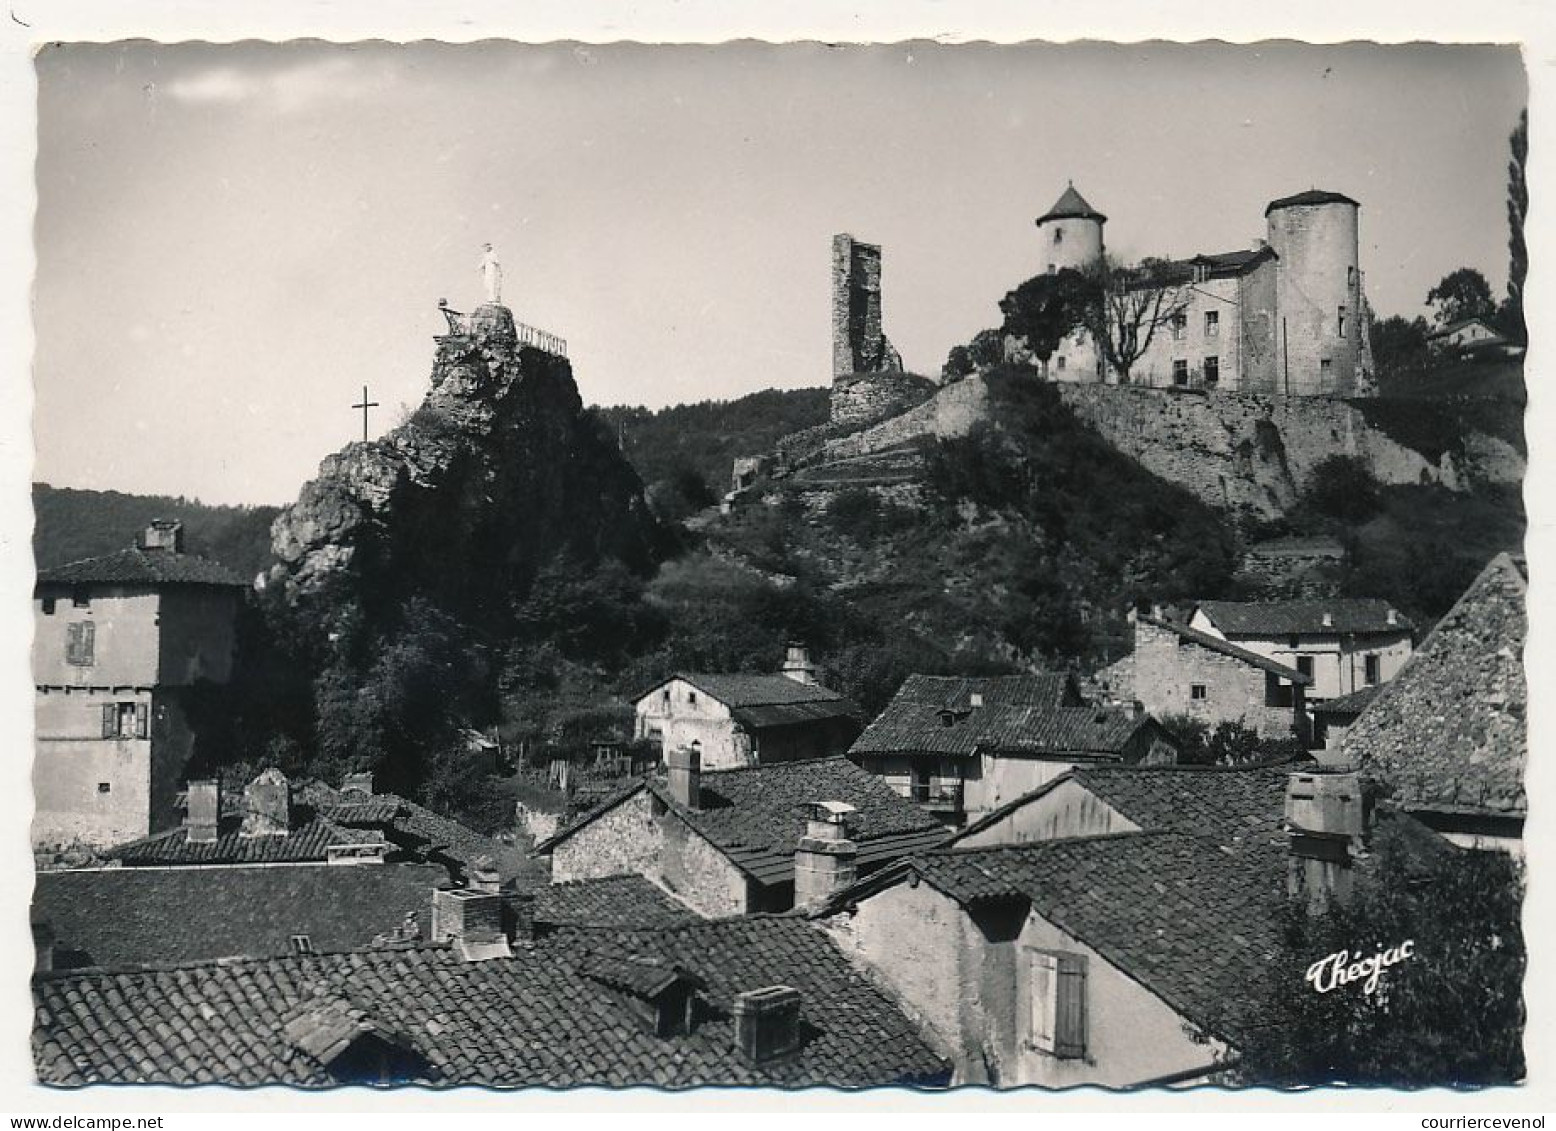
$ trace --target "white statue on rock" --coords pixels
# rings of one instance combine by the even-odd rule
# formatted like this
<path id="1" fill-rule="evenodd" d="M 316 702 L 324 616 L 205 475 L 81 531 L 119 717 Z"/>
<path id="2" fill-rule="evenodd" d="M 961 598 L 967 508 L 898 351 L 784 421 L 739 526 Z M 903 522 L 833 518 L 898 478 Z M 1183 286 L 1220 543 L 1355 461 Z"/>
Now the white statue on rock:
<path id="1" fill-rule="evenodd" d="M 491 243 L 485 243 L 479 267 L 488 303 L 496 305 L 501 303 L 502 270 Z"/>

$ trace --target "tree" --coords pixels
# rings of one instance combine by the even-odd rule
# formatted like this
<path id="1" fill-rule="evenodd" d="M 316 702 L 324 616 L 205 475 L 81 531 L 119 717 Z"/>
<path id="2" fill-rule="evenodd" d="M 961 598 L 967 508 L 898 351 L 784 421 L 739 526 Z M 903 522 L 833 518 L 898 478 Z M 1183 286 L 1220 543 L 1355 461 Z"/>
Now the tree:
<path id="1" fill-rule="evenodd" d="M 1527 337 L 1523 315 L 1523 290 L 1528 264 L 1527 248 L 1524 235 L 1524 227 L 1528 206 L 1528 192 L 1525 171 L 1528 150 L 1527 109 L 1524 109 L 1510 137 L 1511 158 L 1508 167 L 1508 189 L 1507 210 L 1509 226 L 1509 272 L 1506 298 L 1500 317 L 1503 330 L 1521 342 Z"/>
<path id="2" fill-rule="evenodd" d="M 1181 743 L 1179 763 L 1185 765 L 1210 766 L 1231 766 L 1291 760 L 1303 753 L 1303 748 L 1295 737 L 1267 738 L 1238 720 L 1223 720 L 1213 726 L 1204 720 L 1181 714 L 1164 716 L 1159 722 Z"/>
<path id="3" fill-rule="evenodd" d="M 1428 338 L 1430 328 L 1423 317 L 1409 319 L 1396 315 L 1381 319 L 1373 319 L 1369 327 L 1370 342 L 1380 382 L 1384 386 L 1396 379 L 1409 378 L 1420 374 L 1429 368 L 1431 360 Z"/>
<path id="4" fill-rule="evenodd" d="M 1025 340 L 1028 347 L 1044 366 L 1065 338 L 1084 323 L 1088 306 L 1095 304 L 1094 281 L 1078 271 L 1067 269 L 1056 273 L 1034 276 L 1009 293 L 998 303 L 1005 318 L 1001 329 L 1006 333 Z"/>
<path id="5" fill-rule="evenodd" d="M 1337 1083 L 1386 1087 L 1483 1086 L 1514 1083 L 1524 1077 L 1522 984 L 1526 955 L 1520 924 L 1524 871 L 1517 861 L 1500 853 L 1451 848 L 1406 817 L 1380 819 L 1372 838 L 1370 865 L 1349 902 L 1314 916 L 1298 905 L 1288 909 L 1282 949 L 1270 964 L 1272 978 L 1264 1012 L 1270 1021 L 1243 1043 L 1238 1074 L 1244 1082 L 1278 1087 Z M 1410 954 L 1385 969 L 1370 993 L 1360 978 L 1321 992 L 1305 975 L 1323 957 L 1346 952 L 1346 962 L 1364 961 L 1410 942 Z"/>
<path id="6" fill-rule="evenodd" d="M 1113 370 L 1121 384 L 1129 384 L 1132 367 L 1148 350 L 1156 334 L 1184 315 L 1187 295 L 1185 286 L 1165 261 L 1147 258 L 1134 268 L 1125 268 L 1110 260 L 1101 261 L 1087 272 L 1090 280 L 1089 297 L 1083 322 L 1108 366 Z"/>
<path id="7" fill-rule="evenodd" d="M 1462 267 L 1445 276 L 1427 295 L 1427 302 L 1436 306 L 1436 319 L 1439 326 L 1445 326 L 1460 320 L 1470 318 L 1490 318 L 1495 314 L 1496 308 L 1489 284 L 1482 273 L 1472 268 Z"/>

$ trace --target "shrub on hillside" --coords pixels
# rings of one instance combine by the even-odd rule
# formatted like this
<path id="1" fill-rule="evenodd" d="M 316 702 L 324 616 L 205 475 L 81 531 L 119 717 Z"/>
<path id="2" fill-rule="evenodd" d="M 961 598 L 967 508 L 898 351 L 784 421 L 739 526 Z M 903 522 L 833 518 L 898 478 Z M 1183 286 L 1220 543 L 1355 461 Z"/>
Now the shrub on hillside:
<path id="1" fill-rule="evenodd" d="M 1321 514 L 1352 523 L 1363 522 L 1378 512 L 1382 504 L 1379 484 L 1364 461 L 1356 457 L 1337 455 L 1326 459 L 1316 466 L 1305 491 L 1304 501 Z"/>

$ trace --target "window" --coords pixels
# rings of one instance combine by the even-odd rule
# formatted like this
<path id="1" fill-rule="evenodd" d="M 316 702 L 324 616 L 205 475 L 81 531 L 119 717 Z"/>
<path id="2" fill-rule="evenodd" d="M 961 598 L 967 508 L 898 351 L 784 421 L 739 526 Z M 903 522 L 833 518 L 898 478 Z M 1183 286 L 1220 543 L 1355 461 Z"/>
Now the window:
<path id="1" fill-rule="evenodd" d="M 1192 684 L 1190 689 L 1192 701 L 1205 701 L 1207 698 L 1207 686 L 1203 684 Z"/>
<path id="2" fill-rule="evenodd" d="M 148 704 L 130 701 L 102 704 L 102 737 L 107 738 L 147 738 L 149 734 Z"/>
<path id="3" fill-rule="evenodd" d="M 1209 265 L 1202 263 L 1196 263 L 1193 267 L 1193 280 L 1196 282 L 1203 282 L 1208 279 L 1209 271 Z"/>
<path id="4" fill-rule="evenodd" d="M 299 955 L 310 955 L 315 954 L 310 935 L 291 935 L 290 942 L 293 953 Z"/>
<path id="5" fill-rule="evenodd" d="M 97 785 L 97 792 L 100 794 L 107 794 L 111 792 L 111 783 L 107 782 L 99 782 Z"/>
<path id="6" fill-rule="evenodd" d="M 45 615 L 54 615 L 56 604 L 56 598 L 52 597 L 46 597 L 41 600 L 42 612 Z"/>
<path id="7" fill-rule="evenodd" d="M 1314 661 L 1312 656 L 1298 656 L 1296 659 L 1296 668 L 1298 672 L 1309 679 L 1313 678 L 1314 670 Z"/>
<path id="8" fill-rule="evenodd" d="M 1054 232 L 1054 239 L 1053 241 L 1055 245 L 1062 243 L 1063 237 L 1063 230 L 1060 228 L 1056 228 Z"/>
<path id="9" fill-rule="evenodd" d="M 694 691 L 689 691 L 687 698 L 689 705 L 695 705 L 698 701 L 697 693 Z"/>
<path id="10" fill-rule="evenodd" d="M 81 608 L 86 608 L 90 607 L 90 597 L 88 591 L 85 586 L 74 586 L 72 589 L 72 603 L 74 607 Z"/>
<path id="11" fill-rule="evenodd" d="M 1187 360 L 1179 359 L 1173 362 L 1173 384 L 1180 387 L 1187 386 L 1188 382 L 1188 371 Z"/>
<path id="12" fill-rule="evenodd" d="M 1062 372 L 1066 369 L 1066 359 L 1062 354 L 1056 358 L 1056 370 Z"/>
<path id="13" fill-rule="evenodd" d="M 1294 703 L 1294 693 L 1291 684 L 1283 682 L 1274 672 L 1266 672 L 1266 686 L 1265 705 L 1271 707 L 1290 708 Z"/>
<path id="14" fill-rule="evenodd" d="M 1187 322 L 1187 317 L 1185 313 L 1180 311 L 1172 315 L 1169 324 L 1171 332 L 1171 337 L 1175 340 L 1180 340 L 1183 338 Z"/>
<path id="15" fill-rule="evenodd" d="M 1357 268 L 1353 265 L 1348 265 L 1347 270 L 1347 286 L 1351 286 L 1355 284 L 1356 278 L 1356 274 Z"/>
<path id="16" fill-rule="evenodd" d="M 1296 634 L 1292 634 L 1288 636 L 1288 647 L 1292 650 L 1297 650 L 1300 646 L 1300 636 Z"/>
<path id="17" fill-rule="evenodd" d="M 95 625 L 92 621 L 79 621 L 67 625 L 66 663 L 77 666 L 92 666 L 94 661 Z"/>
<path id="18" fill-rule="evenodd" d="M 1380 657 L 1374 654 L 1370 654 L 1365 657 L 1364 663 L 1365 671 L 1365 681 L 1367 685 L 1377 685 L 1381 680 L 1381 670 Z"/>
<path id="19" fill-rule="evenodd" d="M 1337 333 L 1340 338 L 1346 337 L 1346 307 L 1342 305 L 1338 308 L 1337 319 Z"/>
<path id="20" fill-rule="evenodd" d="M 1216 386 L 1219 381 L 1219 356 L 1211 356 L 1204 359 L 1204 381 L 1207 386 Z"/>
<path id="21" fill-rule="evenodd" d="M 663 705 L 667 707 L 671 704 L 671 691 L 667 688 L 661 692 L 661 700 Z"/>
<path id="22" fill-rule="evenodd" d="M 1085 1055 L 1086 1029 L 1085 956 L 1077 954 L 1028 949 L 1026 967 L 1028 976 L 1027 1015 L 1029 1045 L 1061 1058 L 1079 1058 Z"/>
<path id="23" fill-rule="evenodd" d="M 1047 267 L 1047 273 L 1051 275 L 1056 273 L 1056 263 L 1049 263 Z"/>
<path id="24" fill-rule="evenodd" d="M 1205 312 L 1204 318 L 1204 332 L 1207 337 L 1216 337 L 1219 333 L 1219 312 L 1212 310 Z"/>
<path id="25" fill-rule="evenodd" d="M 1321 378 L 1326 379 L 1330 377 L 1332 368 L 1330 359 L 1325 358 L 1320 360 L 1320 374 Z"/>

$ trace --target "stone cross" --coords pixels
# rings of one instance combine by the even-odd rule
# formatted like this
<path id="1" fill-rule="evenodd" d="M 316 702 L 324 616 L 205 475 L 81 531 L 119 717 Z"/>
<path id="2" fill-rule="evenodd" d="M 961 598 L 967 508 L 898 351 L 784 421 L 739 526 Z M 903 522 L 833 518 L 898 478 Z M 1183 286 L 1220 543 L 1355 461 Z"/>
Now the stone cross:
<path id="1" fill-rule="evenodd" d="M 363 385 L 362 402 L 350 406 L 354 409 L 361 409 L 363 416 L 363 439 L 365 443 L 369 438 L 368 425 L 369 409 L 373 407 L 379 407 L 379 402 L 371 402 L 368 398 L 368 385 Z"/>
<path id="2" fill-rule="evenodd" d="M 500 305 L 501 295 L 502 270 L 491 244 L 486 242 L 483 246 L 483 254 L 479 267 L 488 303 Z"/>

